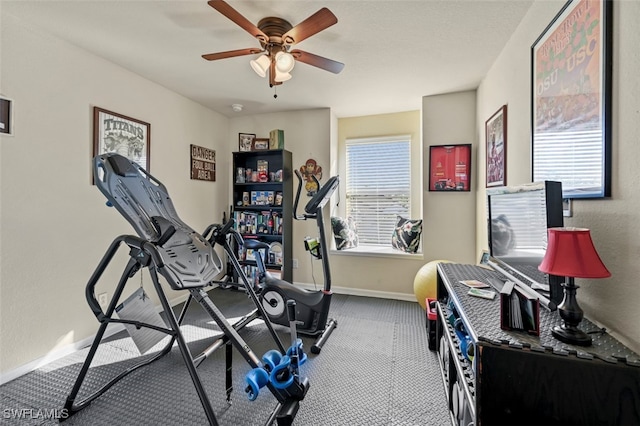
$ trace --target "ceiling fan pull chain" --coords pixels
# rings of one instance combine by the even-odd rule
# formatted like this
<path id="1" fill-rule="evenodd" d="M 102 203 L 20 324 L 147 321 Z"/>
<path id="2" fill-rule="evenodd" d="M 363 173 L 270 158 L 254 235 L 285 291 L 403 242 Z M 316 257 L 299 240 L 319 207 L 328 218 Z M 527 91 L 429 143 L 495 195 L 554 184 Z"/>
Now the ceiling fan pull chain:
<path id="1" fill-rule="evenodd" d="M 274 86 L 274 96 L 273 94 L 274 99 L 277 99 L 277 86 L 274 85 L 273 88 Z"/>

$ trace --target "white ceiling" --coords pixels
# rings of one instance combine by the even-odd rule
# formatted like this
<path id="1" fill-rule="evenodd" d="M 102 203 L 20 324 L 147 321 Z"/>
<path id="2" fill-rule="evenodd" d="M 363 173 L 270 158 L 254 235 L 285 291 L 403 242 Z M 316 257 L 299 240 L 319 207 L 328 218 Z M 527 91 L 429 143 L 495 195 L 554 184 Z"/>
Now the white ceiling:
<path id="1" fill-rule="evenodd" d="M 255 24 L 263 17 L 274 16 L 286 19 L 294 26 L 323 7 L 328 7 L 338 18 L 337 24 L 297 44 L 296 48 L 344 63 L 345 69 L 337 75 L 299 62 L 292 72 L 293 78 L 277 88 L 277 100 L 267 80 L 257 76 L 248 65 L 251 55 L 210 62 L 201 58 L 202 54 L 254 47 L 260 44 L 241 28 L 209 6 L 205 0 L 143 1 L 121 0 L 84 1 L 24 0 L 1 0 L 0 10 L 95 54 L 227 116 L 328 107 L 339 117 L 367 115 L 420 109 L 422 96 L 475 89 L 532 4 L 533 0 L 322 0 L 287 1 L 275 0 L 227 0 L 231 6 Z M 236 102 L 245 106 L 243 112 L 235 114 L 230 107 Z"/>

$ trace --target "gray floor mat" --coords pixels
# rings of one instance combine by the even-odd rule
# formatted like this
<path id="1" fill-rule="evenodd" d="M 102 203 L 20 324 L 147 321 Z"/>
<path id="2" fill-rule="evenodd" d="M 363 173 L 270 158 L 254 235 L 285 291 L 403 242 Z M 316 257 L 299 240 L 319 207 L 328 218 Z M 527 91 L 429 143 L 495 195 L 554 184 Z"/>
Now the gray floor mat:
<path id="1" fill-rule="evenodd" d="M 339 324 L 318 356 L 310 353 L 314 338 L 302 338 L 309 359 L 301 368 L 303 374 L 309 377 L 310 389 L 301 404 L 295 423 L 299 425 L 438 425 L 450 423 L 437 358 L 427 347 L 424 312 L 417 303 L 355 296 L 333 295 L 331 315 Z M 178 348 L 174 347 L 168 355 L 124 378 L 89 406 L 66 421 L 65 425 L 202 425 L 207 423 L 205 415 Z M 62 408 L 89 349 L 84 349 L 32 372 L 0 387 L 2 408 L 1 425 L 56 425 L 58 421 L 45 417 L 53 410 Z M 232 405 L 226 403 L 224 389 L 224 350 L 218 350 L 197 368 L 220 425 L 263 425 L 277 402 L 268 390 L 264 388 L 254 402 L 248 401 L 244 393 L 244 376 L 249 371 L 248 363 L 234 350 L 233 380 L 234 388 Z M 102 343 L 81 392 L 81 397 L 141 359 L 131 340 L 123 332 Z M 219 333 L 217 325 L 194 303 L 186 316 L 183 331 L 193 355 L 197 354 Z M 238 317 L 250 311 L 252 304 L 245 294 L 239 291 L 215 289 L 208 293 L 227 318 Z M 241 331 L 241 335 L 258 356 L 275 347 L 263 323 L 256 321 Z M 6 418 L 7 410 L 25 410 L 34 409 L 30 418 Z M 275 326 L 285 346 L 289 344 L 288 328 Z"/>

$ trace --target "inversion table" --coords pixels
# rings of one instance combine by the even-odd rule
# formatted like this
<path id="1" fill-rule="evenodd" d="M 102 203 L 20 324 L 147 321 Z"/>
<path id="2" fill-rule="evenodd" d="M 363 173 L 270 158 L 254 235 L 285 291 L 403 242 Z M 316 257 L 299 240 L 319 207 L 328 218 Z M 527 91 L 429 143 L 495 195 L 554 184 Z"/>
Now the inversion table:
<path id="1" fill-rule="evenodd" d="M 89 306 L 100 323 L 99 329 L 64 407 L 70 416 L 83 409 L 123 377 L 141 367 L 150 364 L 168 353 L 176 341 L 210 425 L 217 425 L 217 419 L 197 371 L 197 366 L 222 345 L 226 345 L 226 398 L 229 403 L 232 388 L 231 377 L 232 347 L 236 348 L 252 369 L 247 375 L 247 392 L 250 399 L 254 400 L 261 387 L 266 386 L 278 402 L 265 424 L 291 425 L 309 387 L 308 378 L 298 375 L 298 365 L 306 360 L 301 341 L 295 337 L 295 318 L 291 319 L 293 327 L 292 346 L 286 350 L 274 330 L 252 286 L 244 273 L 229 243 L 228 235 L 234 235 L 232 219 L 223 225 L 210 225 L 201 235 L 180 220 L 164 185 L 134 162 L 119 154 L 109 153 L 96 156 L 93 162 L 94 179 L 97 187 L 108 199 L 107 205 L 115 207 L 135 229 L 138 235 L 121 235 L 114 239 L 89 280 L 85 292 Z M 138 328 L 144 327 L 165 333 L 172 338 L 160 352 L 128 369 L 112 379 L 91 395 L 76 403 L 76 398 L 109 323 L 131 324 Z M 232 265 L 243 281 L 246 290 L 256 306 L 255 310 L 233 324 L 229 323 L 204 290 L 222 269 L 222 263 L 214 248 L 215 243 L 222 245 Z M 127 282 L 143 269 L 147 267 L 165 315 L 166 327 L 116 317 L 115 310 Z M 216 323 L 224 333 L 197 357 L 193 358 L 180 327 L 189 305 L 194 298 Z M 95 287 L 107 267 L 123 243 L 129 248 L 129 258 L 109 304 L 104 313 L 95 296 Z M 258 317 L 263 319 L 276 347 L 259 359 L 237 331 Z M 186 290 L 190 294 L 177 318 L 174 313 L 160 283 L 160 274 L 173 290 Z M 296 309 L 287 309 L 294 316 Z"/>

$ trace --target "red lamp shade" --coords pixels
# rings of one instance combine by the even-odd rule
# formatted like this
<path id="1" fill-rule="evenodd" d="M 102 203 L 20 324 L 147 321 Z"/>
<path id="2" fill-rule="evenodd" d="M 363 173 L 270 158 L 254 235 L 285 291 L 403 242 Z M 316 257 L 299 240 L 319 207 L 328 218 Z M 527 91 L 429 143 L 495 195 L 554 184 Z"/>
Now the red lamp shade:
<path id="1" fill-rule="evenodd" d="M 611 274 L 600 258 L 594 246 L 588 229 L 582 228 L 548 228 L 548 246 L 544 257 L 538 269 L 543 272 L 558 276 L 581 278 L 603 278 L 610 277 Z"/>

